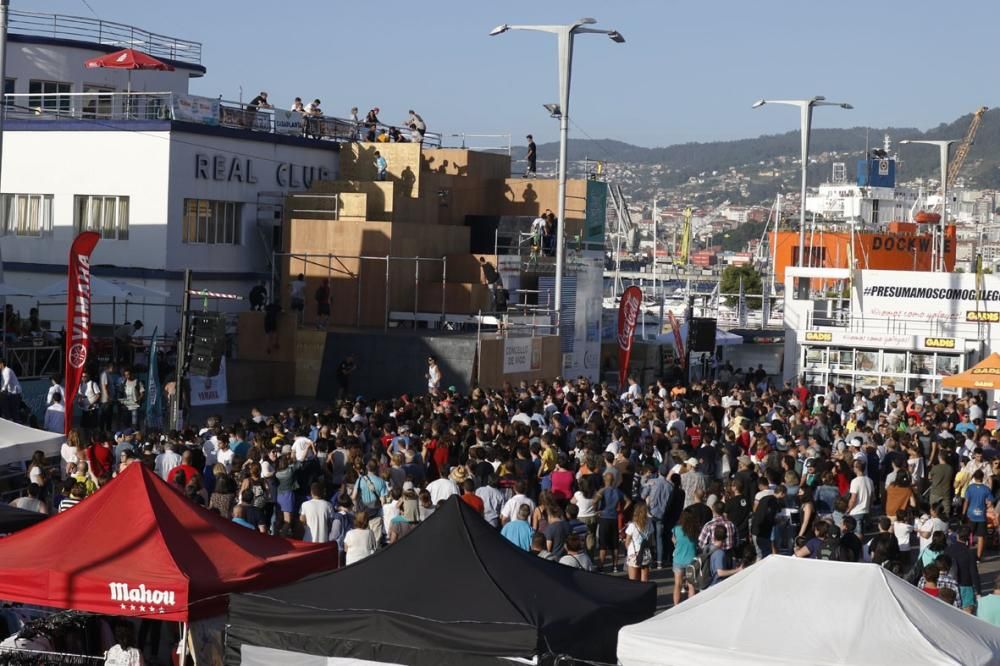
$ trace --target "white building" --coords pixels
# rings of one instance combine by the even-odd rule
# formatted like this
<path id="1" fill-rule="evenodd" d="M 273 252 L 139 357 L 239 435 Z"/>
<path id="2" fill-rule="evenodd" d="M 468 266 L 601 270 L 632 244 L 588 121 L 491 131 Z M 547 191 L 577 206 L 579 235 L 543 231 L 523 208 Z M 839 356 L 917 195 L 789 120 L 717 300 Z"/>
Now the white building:
<path id="1" fill-rule="evenodd" d="M 238 106 L 188 95 L 188 80 L 204 74 L 199 44 L 84 18 L 50 16 L 46 30 L 36 30 L 35 14 L 13 11 L 7 53 L 6 108 L 0 204 L 0 246 L 6 283 L 36 290 L 65 276 L 69 246 L 77 232 L 90 228 L 102 234 L 91 261 L 97 276 L 119 278 L 168 293 L 161 303 L 129 306 L 128 318 L 142 318 L 148 335 L 157 326 L 162 333 L 176 330 L 184 269 L 194 270 L 195 287 L 245 295 L 254 282 L 270 278 L 271 253 L 279 236 L 285 194 L 306 188 L 312 181 L 337 177 L 339 143 L 305 136 L 293 126 L 288 134 L 278 133 L 272 114 L 246 112 Z M 176 67 L 173 72 L 137 71 L 130 77 L 122 70 L 84 68 L 85 60 L 129 46 L 121 35 L 130 35 L 138 48 Z M 64 319 L 64 307 L 43 307 L 41 314 L 57 331 Z M 112 324 L 109 307 L 95 306 L 94 319 L 97 324 Z M 9 299 L 25 314 L 34 299 Z M 118 323 L 124 320 L 119 306 Z"/>
<path id="2" fill-rule="evenodd" d="M 809 386 L 825 387 L 829 382 L 864 389 L 891 384 L 901 391 L 921 386 L 926 393 L 950 392 L 941 385 L 942 377 L 960 373 L 1000 348 L 1000 277 L 985 274 L 977 299 L 977 276 L 973 273 L 947 273 L 865 270 L 832 269 L 789 267 L 786 272 L 784 379 L 792 381 L 803 376 Z M 823 281 L 827 293 L 835 285 L 850 285 L 850 298 L 819 298 L 814 295 Z"/>

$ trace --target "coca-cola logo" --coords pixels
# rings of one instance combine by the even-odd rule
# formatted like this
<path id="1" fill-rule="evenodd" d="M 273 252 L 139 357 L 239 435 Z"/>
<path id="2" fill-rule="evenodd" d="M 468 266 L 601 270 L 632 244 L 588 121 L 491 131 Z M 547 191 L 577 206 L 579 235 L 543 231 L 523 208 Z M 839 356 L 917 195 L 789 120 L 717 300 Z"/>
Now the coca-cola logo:
<path id="1" fill-rule="evenodd" d="M 623 296 L 622 302 L 620 308 L 620 322 L 618 338 L 618 343 L 620 348 L 627 351 L 631 349 L 634 331 L 636 326 L 641 304 L 641 296 L 635 292 L 632 292 L 627 290 Z"/>

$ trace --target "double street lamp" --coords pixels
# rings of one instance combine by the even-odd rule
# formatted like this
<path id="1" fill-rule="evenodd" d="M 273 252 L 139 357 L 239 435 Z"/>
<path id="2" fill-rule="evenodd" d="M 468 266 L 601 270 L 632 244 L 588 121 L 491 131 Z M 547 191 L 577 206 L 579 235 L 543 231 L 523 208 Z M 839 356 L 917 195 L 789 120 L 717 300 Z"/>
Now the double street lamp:
<path id="1" fill-rule="evenodd" d="M 521 30 L 551 33 L 558 37 L 559 91 L 558 114 L 550 110 L 553 116 L 558 115 L 560 123 L 560 136 L 558 186 L 558 224 L 556 242 L 556 262 L 554 307 L 561 321 L 562 295 L 562 286 L 564 269 L 565 213 L 567 166 L 567 146 L 569 123 L 569 100 L 574 36 L 581 34 L 600 34 L 608 36 L 615 43 L 624 43 L 624 38 L 619 32 L 588 27 L 596 23 L 594 18 L 582 18 L 572 24 L 564 25 L 517 25 L 503 24 L 490 31 L 490 36 L 497 36 L 512 30 Z"/>
<path id="2" fill-rule="evenodd" d="M 752 108 L 758 108 L 766 104 L 777 104 L 795 106 L 800 109 L 801 155 L 800 217 L 799 224 L 800 228 L 798 266 L 804 266 L 807 170 L 812 116 L 813 108 L 819 106 L 837 106 L 843 109 L 850 109 L 854 107 L 848 103 L 828 102 L 822 95 L 807 99 L 793 100 L 771 100 L 761 99 L 753 103 Z M 775 244 L 777 241 L 777 236 L 775 236 Z"/>

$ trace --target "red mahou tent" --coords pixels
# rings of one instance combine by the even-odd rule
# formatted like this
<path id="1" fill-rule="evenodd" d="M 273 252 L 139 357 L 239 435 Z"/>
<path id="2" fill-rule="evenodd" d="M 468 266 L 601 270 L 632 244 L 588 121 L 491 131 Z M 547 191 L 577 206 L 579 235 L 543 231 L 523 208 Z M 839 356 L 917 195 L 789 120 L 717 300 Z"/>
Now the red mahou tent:
<path id="1" fill-rule="evenodd" d="M 336 544 L 311 544 L 265 535 L 232 522 L 192 503 L 141 464 L 134 463 L 105 487 L 75 507 L 0 541 L 0 599 L 112 615 L 129 615 L 181 622 L 225 613 L 229 593 L 264 589 L 296 580 L 310 574 L 337 568 Z"/>

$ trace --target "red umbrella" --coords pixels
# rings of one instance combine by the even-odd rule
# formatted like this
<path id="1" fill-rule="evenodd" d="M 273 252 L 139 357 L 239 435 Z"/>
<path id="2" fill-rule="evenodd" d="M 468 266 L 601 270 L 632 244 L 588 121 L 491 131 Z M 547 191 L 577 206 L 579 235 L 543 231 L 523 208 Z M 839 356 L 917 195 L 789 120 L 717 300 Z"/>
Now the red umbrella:
<path id="1" fill-rule="evenodd" d="M 174 67 L 142 52 L 129 48 L 85 61 L 86 68 L 111 68 L 133 70 L 143 70 L 174 71 Z"/>
<path id="2" fill-rule="evenodd" d="M 131 70 L 174 71 L 174 67 L 138 50 L 127 48 L 119 51 L 85 61 L 85 68 L 111 68 L 128 70 L 127 93 L 131 94 Z M 131 97 L 130 94 L 126 101 L 127 109 L 131 109 Z"/>

